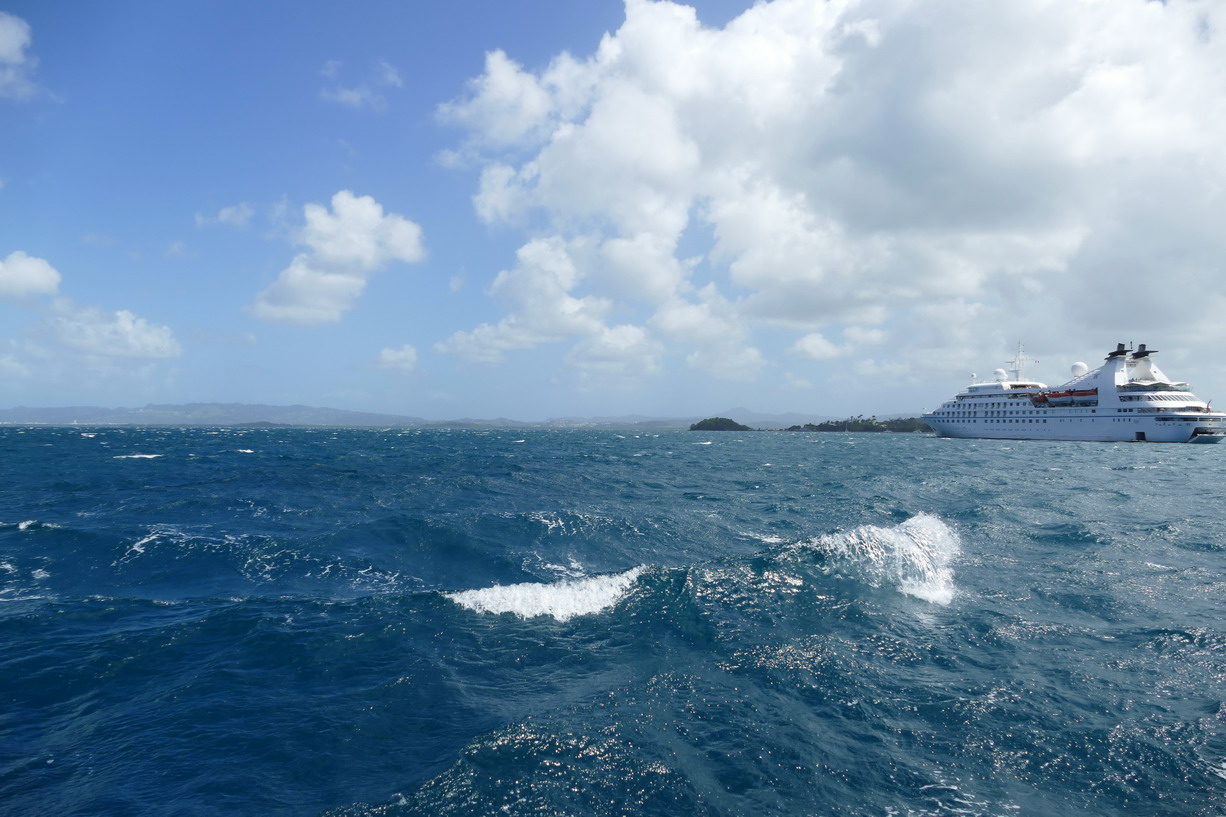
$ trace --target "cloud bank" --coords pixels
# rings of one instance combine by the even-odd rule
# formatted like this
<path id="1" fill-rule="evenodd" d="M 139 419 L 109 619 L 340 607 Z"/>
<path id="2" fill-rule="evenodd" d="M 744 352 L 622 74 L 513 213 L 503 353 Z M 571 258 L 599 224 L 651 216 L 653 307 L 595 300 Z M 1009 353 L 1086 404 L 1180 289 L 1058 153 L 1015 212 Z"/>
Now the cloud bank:
<path id="1" fill-rule="evenodd" d="M 62 276 L 47 260 L 31 256 L 22 251 L 14 251 L 0 262 L 0 297 L 18 304 L 36 317 L 22 338 L 0 338 L 0 373 L 17 381 L 35 376 L 44 381 L 48 379 L 78 380 L 82 377 L 105 376 L 117 383 L 153 374 L 150 364 L 181 357 L 182 347 L 169 327 L 152 323 L 126 309 L 110 312 L 95 306 L 83 305 L 58 294 Z"/>
<path id="2" fill-rule="evenodd" d="M 723 377 L 751 378 L 765 367 L 854 358 L 863 373 L 946 371 L 1020 337 L 1054 337 L 1054 350 L 1154 330 L 1181 344 L 1226 342 L 1216 271 L 1226 244 L 1218 223 L 1226 187 L 1226 67 L 1226 6 L 1184 0 L 966 3 L 959 0 L 776 0 L 755 5 L 722 28 L 703 26 L 692 8 L 669 2 L 627 0 L 625 22 L 585 58 L 563 53 L 535 72 L 499 50 L 487 55 L 485 72 L 438 114 L 464 134 L 449 158 L 480 169 L 473 207 L 483 222 L 524 232 L 516 265 L 499 273 L 487 292 L 505 306 L 505 318 L 456 333 L 435 348 L 473 361 L 493 363 L 518 350 L 555 342 L 569 346 L 567 363 L 591 374 L 623 370 L 654 374 L 680 362 Z"/>
<path id="3" fill-rule="evenodd" d="M 109 313 L 98 308 L 78 305 L 66 299 L 57 299 L 53 307 L 51 326 L 60 345 L 85 355 L 121 358 L 150 359 L 178 358 L 183 350 L 169 327 L 152 324 L 127 310 L 120 310 Z"/>

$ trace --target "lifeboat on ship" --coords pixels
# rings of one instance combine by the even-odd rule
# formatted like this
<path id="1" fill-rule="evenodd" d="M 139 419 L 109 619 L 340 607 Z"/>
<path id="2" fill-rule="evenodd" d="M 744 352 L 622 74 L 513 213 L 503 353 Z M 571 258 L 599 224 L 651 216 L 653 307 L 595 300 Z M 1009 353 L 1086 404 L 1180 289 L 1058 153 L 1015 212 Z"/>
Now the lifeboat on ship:
<path id="1" fill-rule="evenodd" d="M 1034 404 L 1040 406 L 1049 406 L 1070 405 L 1077 401 L 1098 398 L 1098 388 L 1089 389 L 1056 390 L 1039 393 L 1031 399 Z"/>

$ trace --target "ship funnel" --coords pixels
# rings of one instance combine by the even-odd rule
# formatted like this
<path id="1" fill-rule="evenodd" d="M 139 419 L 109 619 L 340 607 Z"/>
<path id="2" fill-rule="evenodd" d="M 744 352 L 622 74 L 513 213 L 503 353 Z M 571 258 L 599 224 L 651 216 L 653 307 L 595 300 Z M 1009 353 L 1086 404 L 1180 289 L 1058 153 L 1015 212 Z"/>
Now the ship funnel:
<path id="1" fill-rule="evenodd" d="M 1156 353 L 1158 350 L 1146 350 L 1146 344 L 1139 344 L 1137 351 L 1133 355 L 1134 359 L 1146 358 L 1148 355 Z"/>
<path id="2" fill-rule="evenodd" d="M 1117 347 L 1116 350 L 1108 355 L 1107 360 L 1109 360 L 1125 355 L 1127 351 L 1123 343 L 1117 343 Z"/>

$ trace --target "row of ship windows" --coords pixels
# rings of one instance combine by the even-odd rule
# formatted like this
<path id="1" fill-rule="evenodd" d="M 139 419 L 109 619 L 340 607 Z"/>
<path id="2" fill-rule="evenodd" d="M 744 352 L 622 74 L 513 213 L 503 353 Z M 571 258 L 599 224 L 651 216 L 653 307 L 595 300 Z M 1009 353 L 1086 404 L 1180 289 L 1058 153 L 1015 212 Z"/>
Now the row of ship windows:
<path id="1" fill-rule="evenodd" d="M 1048 419 L 1009 419 L 987 420 L 956 418 L 950 418 L 945 422 L 958 423 L 968 423 L 991 422 L 999 424 L 1002 423 L 1046 423 Z"/>
<path id="2" fill-rule="evenodd" d="M 957 423 L 993 423 L 997 424 L 1010 423 L 1047 423 L 1048 419 L 1043 418 L 1035 419 L 996 419 L 992 420 L 967 418 L 946 418 L 942 422 Z M 1106 420 L 1118 423 L 1137 422 L 1135 418 L 1053 418 L 1051 422 L 1083 422 L 1088 419 L 1097 421 Z M 1156 420 L 1160 422 L 1203 422 L 1211 424 L 1217 424 L 1215 419 L 1209 418 L 1204 419 L 1196 417 L 1157 417 Z"/>
<path id="3" fill-rule="evenodd" d="M 1159 393 L 1151 393 L 1144 395 L 1120 395 L 1118 399 L 1122 402 L 1149 401 L 1163 401 L 1167 402 L 1188 400 L 1186 395 Z M 1010 406 L 1010 401 L 995 401 L 988 403 L 979 403 L 978 401 L 986 399 L 981 396 L 971 396 L 962 399 L 968 401 L 975 401 L 975 408 L 1004 408 Z M 1029 396 L 1019 395 L 1010 399 L 1011 401 L 1028 400 Z"/>
<path id="4" fill-rule="evenodd" d="M 948 417 L 994 417 L 1047 414 L 1047 410 L 1042 410 L 984 411 L 985 412 L 962 410 L 937 410 L 934 415 Z M 1171 409 L 1146 408 L 1124 408 L 1116 409 L 1120 413 L 1157 413 L 1170 410 Z M 1062 413 L 1058 416 L 1068 416 L 1071 412 L 1086 413 L 1096 413 L 1097 409 L 1073 409 L 1061 407 L 1057 409 Z M 1172 408 L 1191 410 L 1199 410 L 1200 406 L 1187 405 Z"/>
<path id="5" fill-rule="evenodd" d="M 934 413 L 938 416 L 955 417 L 995 417 L 1048 414 L 1045 410 L 986 411 L 982 413 L 975 411 L 938 410 Z M 1081 413 L 1096 413 L 1096 409 L 1062 409 L 1062 414 L 1066 415 L 1071 411 L 1077 411 Z M 1120 409 L 1120 411 L 1130 412 L 1134 409 Z"/>
<path id="6" fill-rule="evenodd" d="M 999 419 L 991 420 L 983 419 L 949 418 L 944 422 L 957 423 L 993 423 L 997 424 L 1010 423 L 1047 423 L 1048 419 L 1043 418 L 1035 419 Z M 1052 422 L 1064 422 L 1083 421 L 1087 419 L 1101 420 L 1108 419 L 1112 422 L 1135 422 L 1134 418 L 1054 418 Z M 1181 418 L 1156 418 L 1160 420 L 1172 419 L 1176 420 Z M 1197 418 L 1182 418 L 1191 421 L 1197 421 Z"/>

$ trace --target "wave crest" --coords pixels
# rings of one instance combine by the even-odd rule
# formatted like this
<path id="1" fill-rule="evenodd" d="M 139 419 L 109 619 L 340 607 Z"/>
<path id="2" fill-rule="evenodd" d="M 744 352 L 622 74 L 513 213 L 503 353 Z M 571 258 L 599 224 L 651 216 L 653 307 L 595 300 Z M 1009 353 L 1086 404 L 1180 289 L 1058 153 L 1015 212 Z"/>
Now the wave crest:
<path id="1" fill-rule="evenodd" d="M 526 583 L 491 587 L 444 594 L 447 598 L 468 609 L 484 613 L 513 613 L 522 618 L 549 616 L 563 622 L 577 616 L 593 614 L 612 607 L 622 599 L 645 568 L 640 566 L 620 574 L 606 575 L 554 583 Z"/>
<path id="2" fill-rule="evenodd" d="M 933 603 L 950 604 L 956 590 L 952 565 L 960 550 L 960 541 L 957 533 L 938 517 L 927 514 L 919 514 L 894 527 L 884 528 L 868 525 L 846 532 L 821 536 L 810 543 L 839 561 L 857 566 L 871 584 L 891 583 L 901 592 Z"/>

